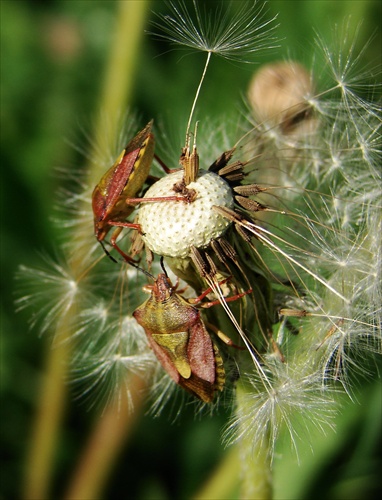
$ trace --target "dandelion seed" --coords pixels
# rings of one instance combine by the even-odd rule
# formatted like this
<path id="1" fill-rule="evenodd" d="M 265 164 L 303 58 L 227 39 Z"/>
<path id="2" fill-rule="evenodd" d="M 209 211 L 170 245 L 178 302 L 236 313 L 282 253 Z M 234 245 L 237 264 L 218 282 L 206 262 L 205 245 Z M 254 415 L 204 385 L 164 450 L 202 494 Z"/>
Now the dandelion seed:
<path id="1" fill-rule="evenodd" d="M 207 53 L 207 58 L 198 88 L 197 88 L 186 129 L 186 139 L 185 152 L 189 146 L 189 131 L 196 103 L 209 65 L 211 54 L 217 55 L 226 59 L 244 62 L 251 62 L 243 58 L 263 50 L 274 48 L 270 44 L 273 40 L 272 33 L 275 27 L 271 25 L 275 19 L 263 20 L 263 12 L 264 4 L 259 8 L 256 3 L 245 4 L 231 16 L 227 13 L 222 14 L 222 8 L 214 13 L 214 22 L 210 22 L 210 15 L 201 12 L 197 3 L 193 0 L 195 19 L 194 21 L 184 2 L 180 2 L 176 5 L 170 2 L 169 6 L 173 16 L 157 14 L 161 21 L 152 23 L 159 31 L 152 34 L 158 38 L 171 42 L 178 48 L 188 48 Z M 186 186 L 188 181 L 186 175 Z"/>
<path id="2" fill-rule="evenodd" d="M 77 347 L 72 359 L 72 374 L 76 390 L 81 399 L 85 397 L 91 403 L 95 404 L 100 401 L 103 405 L 118 395 L 123 386 L 130 399 L 130 392 L 129 381 L 132 375 L 137 375 L 143 379 L 147 378 L 148 374 L 153 373 L 157 362 L 155 358 L 148 348 L 144 333 L 131 316 L 127 316 L 120 320 L 116 320 L 118 316 L 104 307 L 103 302 L 81 313 L 81 322 L 76 329 Z"/>
<path id="3" fill-rule="evenodd" d="M 177 49 L 186 47 L 191 49 L 215 54 L 224 58 L 244 62 L 250 62 L 244 58 L 265 49 L 270 49 L 274 40 L 272 34 L 275 28 L 272 24 L 276 18 L 265 20 L 264 4 L 259 6 L 256 2 L 248 2 L 232 12 L 224 11 L 221 7 L 213 13 L 214 19 L 212 23 L 210 14 L 203 11 L 197 2 L 193 0 L 194 17 L 190 12 L 183 1 L 176 3 L 169 3 L 170 14 L 157 14 L 160 21 L 151 23 L 158 30 L 151 34 L 160 39 L 171 42 Z"/>

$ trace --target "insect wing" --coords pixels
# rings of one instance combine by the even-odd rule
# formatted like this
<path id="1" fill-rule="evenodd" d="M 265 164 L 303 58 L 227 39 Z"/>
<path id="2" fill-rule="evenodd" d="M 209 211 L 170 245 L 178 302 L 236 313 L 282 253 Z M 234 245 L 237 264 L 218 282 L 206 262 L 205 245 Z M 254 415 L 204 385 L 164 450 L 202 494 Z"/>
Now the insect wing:
<path id="1" fill-rule="evenodd" d="M 132 172 L 135 163 L 139 154 L 139 149 L 136 150 L 126 155 L 126 150 L 123 151 L 112 167 L 108 170 L 94 190 L 92 197 L 92 202 L 93 212 L 97 221 L 106 221 L 109 215 L 115 215 L 117 201 L 121 196 L 126 185 L 127 180 Z"/>
<path id="2" fill-rule="evenodd" d="M 178 371 L 175 366 L 171 360 L 169 355 L 166 352 L 153 338 L 151 334 L 148 330 L 145 330 L 150 346 L 154 352 L 157 358 L 160 362 L 162 366 L 165 370 L 178 385 L 179 385 L 181 377 Z"/>
<path id="3" fill-rule="evenodd" d="M 92 198 L 92 206 L 94 215 L 95 231 L 98 239 L 103 239 L 109 228 L 104 228 L 109 220 L 118 220 L 126 218 L 133 209 L 126 204 L 126 198 L 133 197 L 142 187 L 148 175 L 154 155 L 154 138 L 151 132 L 152 124 L 151 120 L 145 128 L 141 131 L 133 138 L 120 155 L 114 164 L 104 175 L 93 191 Z"/>
<path id="4" fill-rule="evenodd" d="M 190 330 L 187 353 L 192 373 L 193 373 L 207 382 L 214 384 L 216 376 L 215 367 L 215 358 L 212 340 L 205 328 L 203 321 L 200 319 Z"/>
<path id="5" fill-rule="evenodd" d="M 212 403 L 215 393 L 215 385 L 212 384 L 193 374 L 189 379 L 185 379 L 181 377 L 178 383 L 180 386 L 198 398 L 207 403 Z"/>
<path id="6" fill-rule="evenodd" d="M 190 335 L 188 347 L 188 357 L 190 364 L 192 374 L 190 378 L 186 379 L 181 378 L 179 385 L 195 395 L 200 399 L 208 403 L 212 401 L 217 390 L 223 390 L 225 382 L 225 372 L 222 358 L 218 349 L 209 335 L 201 318 L 190 330 Z"/>
<path id="7" fill-rule="evenodd" d="M 224 383 L 224 370 L 221 359 L 219 365 L 223 372 L 223 380 L 222 384 L 215 384 L 205 380 L 191 371 L 189 378 L 182 377 L 168 354 L 153 338 L 150 332 L 146 330 L 146 333 L 151 347 L 157 358 L 165 370 L 178 385 L 206 403 L 212 402 L 216 389 L 222 390 Z M 215 361 L 213 361 L 214 370 L 215 372 Z M 222 381 L 221 376 L 218 380 Z"/>
<path id="8" fill-rule="evenodd" d="M 215 386 L 209 382 L 207 382 L 193 373 L 191 372 L 189 379 L 181 376 L 167 353 L 153 338 L 150 332 L 146 331 L 147 336 L 150 345 L 159 362 L 174 381 L 177 384 L 181 387 L 206 403 L 210 403 L 213 399 L 215 392 Z"/>

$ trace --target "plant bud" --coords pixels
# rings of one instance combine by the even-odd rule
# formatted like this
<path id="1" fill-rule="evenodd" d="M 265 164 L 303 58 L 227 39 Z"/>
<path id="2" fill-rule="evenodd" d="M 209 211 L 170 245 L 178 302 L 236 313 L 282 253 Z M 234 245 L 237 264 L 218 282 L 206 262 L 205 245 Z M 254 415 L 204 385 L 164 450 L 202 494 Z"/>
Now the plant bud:
<path id="1" fill-rule="evenodd" d="M 305 68 L 297 62 L 277 62 L 263 66 L 254 76 L 249 86 L 248 97 L 256 119 L 260 122 L 265 122 L 274 126 L 279 126 L 283 134 L 300 134 L 310 132 L 315 128 L 315 121 L 312 116 L 312 107 L 308 100 L 310 96 L 314 95 L 314 87 L 311 77 Z"/>

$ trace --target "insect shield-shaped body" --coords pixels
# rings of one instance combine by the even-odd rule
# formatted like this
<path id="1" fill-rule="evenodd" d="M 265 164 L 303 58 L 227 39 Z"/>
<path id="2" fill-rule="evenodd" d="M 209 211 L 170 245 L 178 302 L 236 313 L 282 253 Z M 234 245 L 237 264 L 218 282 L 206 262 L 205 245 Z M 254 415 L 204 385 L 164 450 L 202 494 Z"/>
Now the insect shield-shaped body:
<path id="1" fill-rule="evenodd" d="M 117 226 L 112 235 L 110 243 L 128 262 L 133 260 L 128 256 L 116 245 L 116 239 L 124 227 L 136 227 L 136 225 L 125 222 L 126 218 L 133 212 L 134 206 L 128 204 L 129 198 L 134 198 L 141 189 L 147 178 L 154 156 L 154 137 L 151 131 L 153 121 L 150 121 L 143 130 L 134 137 L 122 152 L 114 164 L 104 175 L 93 191 L 92 198 L 92 205 L 94 216 L 94 222 L 95 236 L 104 248 L 103 242 L 111 227 Z"/>
<path id="2" fill-rule="evenodd" d="M 215 391 L 224 389 L 225 375 L 222 359 L 218 350 L 207 331 L 198 309 L 194 307 L 176 291 L 168 277 L 164 274 L 159 274 L 151 290 L 151 297 L 133 313 L 136 320 L 145 330 L 151 347 L 163 367 L 176 383 L 205 402 L 212 402 Z"/>

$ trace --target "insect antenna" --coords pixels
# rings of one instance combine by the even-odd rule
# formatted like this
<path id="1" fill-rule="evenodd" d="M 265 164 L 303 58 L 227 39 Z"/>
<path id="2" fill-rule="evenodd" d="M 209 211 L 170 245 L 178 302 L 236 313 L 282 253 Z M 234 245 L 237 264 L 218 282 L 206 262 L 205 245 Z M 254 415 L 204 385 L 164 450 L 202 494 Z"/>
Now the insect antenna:
<path id="1" fill-rule="evenodd" d="M 130 261 L 125 260 L 125 262 L 132 266 L 133 267 L 147 276 L 154 281 L 155 281 L 155 277 L 149 272 L 146 270 L 142 268 L 136 264 Z"/>
<path id="2" fill-rule="evenodd" d="M 164 265 L 164 258 L 162 255 L 160 258 L 160 265 L 166 277 L 168 278 L 168 275 L 166 269 Z"/>
<path id="3" fill-rule="evenodd" d="M 114 263 L 118 263 L 118 262 L 109 252 L 106 248 L 103 242 L 101 241 L 99 241 L 105 253 Z"/>

